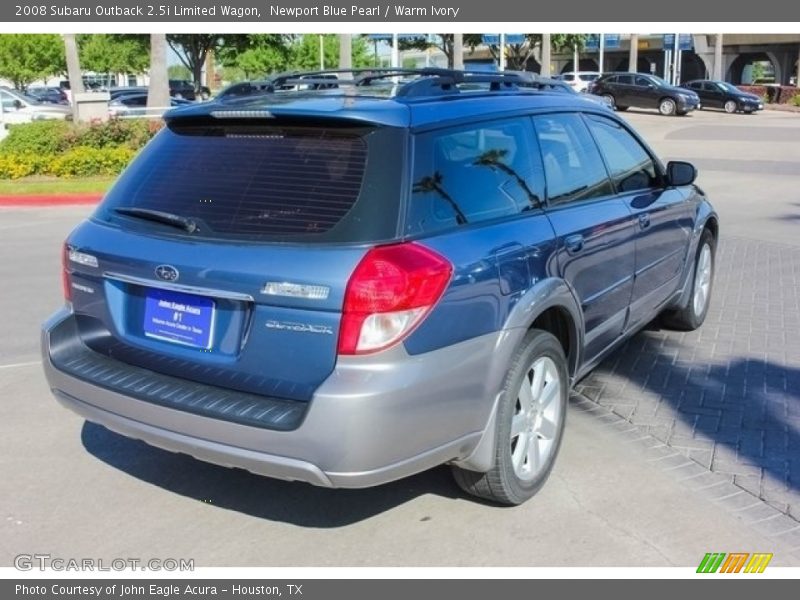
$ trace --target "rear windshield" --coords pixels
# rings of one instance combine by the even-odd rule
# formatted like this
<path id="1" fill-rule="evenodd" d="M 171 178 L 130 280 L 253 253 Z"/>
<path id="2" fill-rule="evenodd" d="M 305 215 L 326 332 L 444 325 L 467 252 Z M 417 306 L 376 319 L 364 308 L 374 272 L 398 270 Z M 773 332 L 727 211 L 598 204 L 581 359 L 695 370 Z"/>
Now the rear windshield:
<path id="1" fill-rule="evenodd" d="M 206 124 L 172 124 L 158 135 L 126 171 L 108 194 L 99 211 L 98 217 L 125 222 L 127 226 L 157 228 L 164 233 L 197 237 L 244 238 L 263 240 L 350 242 L 374 241 L 393 238 L 398 230 L 400 161 L 396 159 L 402 155 L 402 131 L 389 128 L 342 126 L 335 127 L 226 125 Z M 199 227 L 191 234 L 162 224 L 121 216 L 114 209 L 123 207 L 161 211 L 192 219 Z"/>

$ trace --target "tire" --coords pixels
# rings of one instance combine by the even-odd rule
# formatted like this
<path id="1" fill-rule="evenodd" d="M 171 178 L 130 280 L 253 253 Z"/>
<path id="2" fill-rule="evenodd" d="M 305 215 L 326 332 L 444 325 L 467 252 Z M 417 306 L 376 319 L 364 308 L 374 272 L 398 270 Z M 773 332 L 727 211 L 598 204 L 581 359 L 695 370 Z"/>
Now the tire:
<path id="1" fill-rule="evenodd" d="M 553 467 L 563 435 L 569 391 L 569 378 L 566 358 L 560 342 L 549 332 L 533 329 L 528 332 L 511 360 L 502 391 L 495 421 L 496 444 L 493 466 L 485 474 L 453 466 L 454 478 L 460 487 L 469 494 L 493 502 L 506 505 L 519 505 L 533 496 L 545 483 Z"/>
<path id="2" fill-rule="evenodd" d="M 700 327 L 706 318 L 713 288 L 713 281 L 715 269 L 715 260 L 716 242 L 710 231 L 706 228 L 700 237 L 692 271 L 692 285 L 688 303 L 684 308 L 663 314 L 662 322 L 670 328 L 685 331 L 691 331 Z M 702 296 L 702 300 L 698 301 L 698 296 Z"/>
<path id="3" fill-rule="evenodd" d="M 659 101 L 658 111 L 659 109 L 660 114 L 667 116 L 671 116 L 676 114 L 677 106 L 676 102 L 671 98 L 664 98 Z"/>
<path id="4" fill-rule="evenodd" d="M 602 98 L 612 109 L 617 110 L 617 108 L 614 96 L 611 94 L 605 93 L 607 94 L 602 94 Z"/>
<path id="5" fill-rule="evenodd" d="M 737 106 L 736 102 L 732 100 L 729 100 L 725 102 L 723 107 L 726 113 L 732 114 L 736 112 L 737 110 Z"/>

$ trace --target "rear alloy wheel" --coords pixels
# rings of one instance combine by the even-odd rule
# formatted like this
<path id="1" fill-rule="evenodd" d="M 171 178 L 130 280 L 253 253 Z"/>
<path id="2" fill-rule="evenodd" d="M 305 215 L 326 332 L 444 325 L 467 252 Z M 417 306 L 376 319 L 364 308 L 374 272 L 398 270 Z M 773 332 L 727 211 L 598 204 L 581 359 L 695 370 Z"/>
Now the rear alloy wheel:
<path id="1" fill-rule="evenodd" d="M 694 330 L 701 326 L 705 319 L 708 311 L 713 285 L 716 243 L 714 237 L 707 228 L 702 234 L 699 242 L 694 265 L 691 293 L 687 305 L 682 309 L 665 313 L 662 318 L 666 326 L 676 329 L 688 331 Z"/>
<path id="2" fill-rule="evenodd" d="M 601 97 L 606 103 L 609 106 L 613 109 L 617 109 L 616 104 L 614 96 L 610 94 L 603 94 Z"/>
<path id="3" fill-rule="evenodd" d="M 493 466 L 487 473 L 480 473 L 453 466 L 454 477 L 461 488 L 468 493 L 500 504 L 517 505 L 532 497 L 546 481 L 553 467 L 560 445 L 564 428 L 569 389 L 567 362 L 560 342 L 549 332 L 534 329 L 528 332 L 511 362 L 498 408 L 495 427 L 496 445 Z"/>
<path id="4" fill-rule="evenodd" d="M 659 112 L 663 115 L 668 116 L 675 115 L 677 107 L 676 103 L 673 99 L 669 98 L 665 98 L 660 101 L 659 106 Z"/>
<path id="5" fill-rule="evenodd" d="M 735 113 L 737 110 L 737 106 L 736 102 L 732 100 L 729 100 L 725 102 L 724 107 L 725 112 L 726 112 L 730 114 Z"/>

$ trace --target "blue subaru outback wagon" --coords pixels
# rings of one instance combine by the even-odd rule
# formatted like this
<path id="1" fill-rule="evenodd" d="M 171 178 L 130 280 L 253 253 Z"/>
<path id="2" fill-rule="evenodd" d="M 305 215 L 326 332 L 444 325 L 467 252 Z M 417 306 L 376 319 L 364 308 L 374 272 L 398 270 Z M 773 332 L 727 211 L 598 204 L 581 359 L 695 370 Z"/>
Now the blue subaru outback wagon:
<path id="1" fill-rule="evenodd" d="M 89 420 L 155 446 L 264 475 L 330 487 L 366 488 L 448 463 L 465 491 L 499 503 L 518 504 L 533 496 L 549 475 L 561 442 L 570 387 L 619 344 L 656 317 L 679 329 L 697 329 L 706 317 L 712 286 L 719 220 L 695 181 L 695 167 L 681 162 L 662 163 L 630 126 L 600 104 L 507 74 L 475 74 L 444 70 L 341 71 L 336 86 L 310 86 L 316 76 L 329 84 L 329 72 L 287 76 L 255 94 L 175 109 L 165 114 L 166 125 L 119 178 L 95 212 L 69 235 L 63 250 L 64 306 L 43 325 L 42 348 L 47 379 L 58 401 Z"/>

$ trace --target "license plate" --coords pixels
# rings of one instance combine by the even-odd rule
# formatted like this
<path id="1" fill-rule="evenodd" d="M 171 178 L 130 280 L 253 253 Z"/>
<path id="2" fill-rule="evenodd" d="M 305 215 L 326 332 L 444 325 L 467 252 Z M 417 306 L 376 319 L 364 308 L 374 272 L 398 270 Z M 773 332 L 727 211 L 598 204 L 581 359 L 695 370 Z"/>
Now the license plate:
<path id="1" fill-rule="evenodd" d="M 150 288 L 146 291 L 143 330 L 145 336 L 170 342 L 203 349 L 211 349 L 215 308 L 214 303 L 210 298 L 166 290 Z"/>

